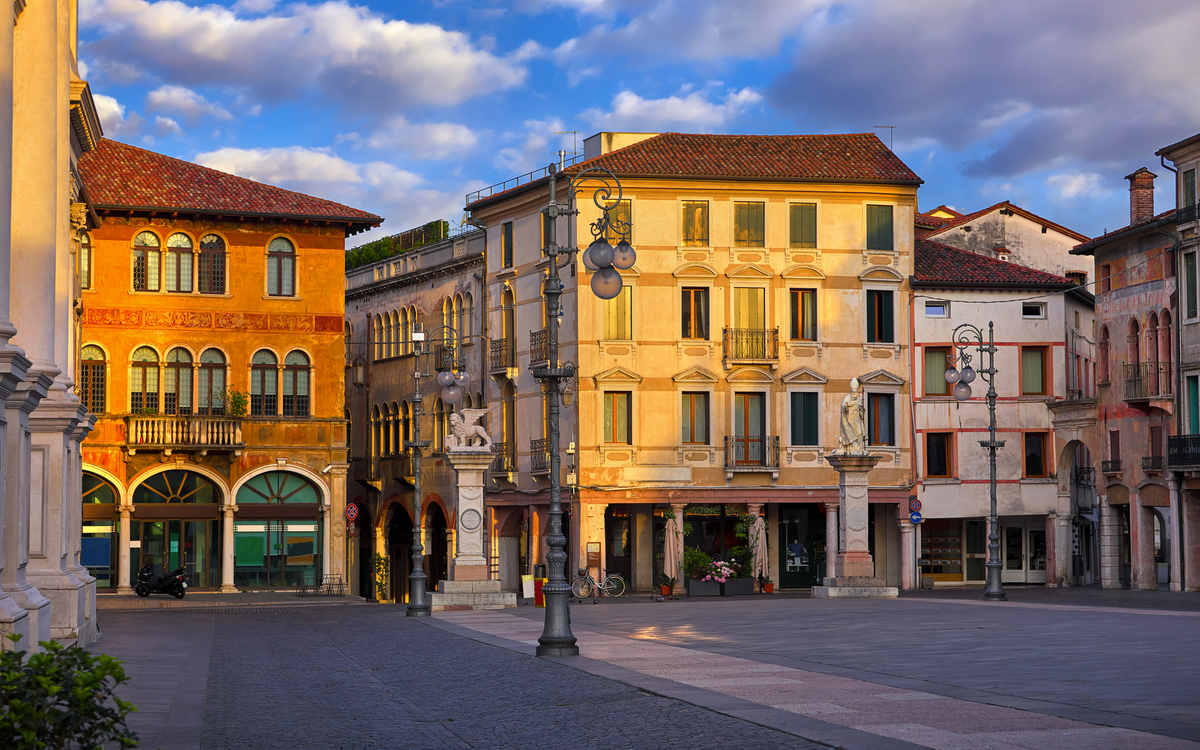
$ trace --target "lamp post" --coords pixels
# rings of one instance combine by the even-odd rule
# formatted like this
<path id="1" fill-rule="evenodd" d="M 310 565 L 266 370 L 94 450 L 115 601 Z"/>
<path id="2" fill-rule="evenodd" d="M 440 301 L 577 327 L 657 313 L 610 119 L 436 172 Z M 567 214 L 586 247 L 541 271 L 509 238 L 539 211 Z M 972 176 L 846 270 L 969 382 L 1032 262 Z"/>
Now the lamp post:
<path id="1" fill-rule="evenodd" d="M 999 558 L 1000 540 L 997 511 L 997 482 L 996 453 L 1006 442 L 996 440 L 996 394 L 994 379 L 997 372 L 993 362 L 996 349 L 994 344 L 993 323 L 989 321 L 986 345 L 981 329 L 971 324 L 961 324 L 955 328 L 951 339 L 957 351 L 962 370 L 955 369 L 952 358 L 944 376 L 948 384 L 954 384 L 953 395 L 959 401 L 967 401 L 971 396 L 970 383 L 974 381 L 977 373 L 970 365 L 972 356 L 969 352 L 971 347 L 976 347 L 981 365 L 985 352 L 988 356 L 988 366 L 977 372 L 989 386 L 986 396 L 989 412 L 989 439 L 979 444 L 989 451 L 990 473 L 990 509 L 986 582 L 984 601 L 1007 601 L 1001 579 L 1001 563 Z"/>
<path id="2" fill-rule="evenodd" d="M 422 372 L 422 363 L 433 366 L 438 384 L 443 387 L 440 395 L 443 403 L 454 405 L 462 398 L 462 387 L 468 380 L 461 368 L 463 363 L 459 354 L 457 330 L 449 326 L 439 326 L 431 331 L 433 341 L 440 341 L 440 350 L 432 349 L 428 333 L 416 329 L 415 322 L 412 339 L 415 367 L 413 377 L 415 390 L 412 409 L 412 440 L 404 440 L 403 447 L 412 453 L 414 483 L 413 522 L 413 538 L 409 587 L 409 601 L 405 613 L 406 617 L 426 617 L 431 615 L 431 605 L 427 596 L 423 557 L 421 510 L 422 486 L 422 452 L 431 442 L 420 438 L 420 418 L 423 413 L 422 381 L 434 376 L 433 372 Z"/>
<path id="3" fill-rule="evenodd" d="M 593 271 L 591 287 L 596 296 L 606 300 L 615 298 L 624 286 L 619 271 L 633 267 L 637 255 L 628 242 L 630 224 L 619 216 L 610 216 L 611 209 L 618 206 L 622 193 L 620 182 L 610 170 L 596 167 L 583 170 L 570 179 L 565 207 L 556 201 L 557 167 L 552 163 L 549 168 L 549 202 L 543 213 L 549 218 L 545 252 L 550 261 L 544 287 L 548 352 L 547 367 L 532 368 L 532 375 L 542 382 L 547 395 L 547 411 L 550 475 L 550 500 L 548 544 L 548 581 L 542 590 L 546 608 L 544 630 L 536 650 L 538 656 L 561 656 L 578 655 L 579 649 L 570 628 L 569 613 L 570 588 L 565 576 L 566 540 L 562 527 L 560 431 L 560 383 L 574 376 L 577 367 L 570 363 L 560 363 L 558 357 L 558 320 L 562 289 L 558 269 L 566 267 L 577 248 L 571 236 L 563 247 L 556 243 L 556 219 L 560 216 L 574 216 L 580 212 L 574 206 L 575 193 L 585 186 L 595 189 L 592 199 L 601 211 L 601 217 L 589 226 L 594 240 L 581 257 L 585 267 Z M 615 248 L 609 244 L 605 236 L 611 229 L 622 237 Z M 572 397 L 562 394 L 565 402 Z M 559 256 L 566 256 L 560 266 Z"/>

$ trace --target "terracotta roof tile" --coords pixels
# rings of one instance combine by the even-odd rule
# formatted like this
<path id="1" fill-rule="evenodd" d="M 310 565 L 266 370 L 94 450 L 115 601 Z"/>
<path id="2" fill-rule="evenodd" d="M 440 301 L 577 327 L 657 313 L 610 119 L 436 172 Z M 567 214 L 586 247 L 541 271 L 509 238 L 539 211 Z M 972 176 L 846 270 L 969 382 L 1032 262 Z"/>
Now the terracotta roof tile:
<path id="1" fill-rule="evenodd" d="M 1069 254 L 1078 255 L 1089 254 L 1086 252 L 1107 240 L 1131 231 L 1147 227 L 1175 213 L 1177 209 L 1173 207 L 1161 213 L 1139 222 L 1113 230 L 1081 243 L 1073 247 Z"/>
<path id="2" fill-rule="evenodd" d="M 101 139 L 97 148 L 84 154 L 79 161 L 80 173 L 93 204 L 98 208 L 110 207 L 218 212 L 240 215 L 323 218 L 360 224 L 377 224 L 383 219 L 370 213 L 334 202 L 268 185 L 108 139 Z"/>
<path id="3" fill-rule="evenodd" d="M 915 242 L 915 281 L 926 283 L 963 284 L 1029 285 L 1037 287 L 1054 286 L 1070 287 L 1074 284 L 1066 278 L 1016 264 L 961 250 L 929 240 L 920 239 Z"/>
<path id="4" fill-rule="evenodd" d="M 590 167 L 604 167 L 621 176 L 636 176 L 770 180 L 854 181 L 920 183 L 921 179 L 872 133 L 833 135 L 731 135 L 664 133 L 572 166 L 565 170 L 569 174 Z"/>

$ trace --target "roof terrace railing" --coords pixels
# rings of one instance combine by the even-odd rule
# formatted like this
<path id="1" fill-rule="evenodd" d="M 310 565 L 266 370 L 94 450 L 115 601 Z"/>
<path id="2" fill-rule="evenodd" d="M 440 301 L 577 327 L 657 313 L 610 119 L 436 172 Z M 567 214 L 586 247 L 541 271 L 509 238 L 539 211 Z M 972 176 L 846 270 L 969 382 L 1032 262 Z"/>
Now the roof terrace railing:
<path id="1" fill-rule="evenodd" d="M 546 177 L 549 173 L 548 166 L 518 176 L 476 191 L 466 194 L 465 202 L 467 206 L 475 202 Z M 559 170 L 572 166 L 583 159 L 582 153 L 565 157 L 555 168 Z"/>

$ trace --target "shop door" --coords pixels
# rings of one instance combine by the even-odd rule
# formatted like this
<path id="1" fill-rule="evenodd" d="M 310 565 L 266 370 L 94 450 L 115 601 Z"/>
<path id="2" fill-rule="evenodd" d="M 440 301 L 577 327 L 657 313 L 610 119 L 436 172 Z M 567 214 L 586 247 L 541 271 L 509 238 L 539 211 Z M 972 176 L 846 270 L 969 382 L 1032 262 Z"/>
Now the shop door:
<path id="1" fill-rule="evenodd" d="M 798 588 L 808 588 L 820 584 L 825 568 L 825 514 L 819 511 L 813 505 L 780 505 L 780 536 L 779 585 L 781 589 Z"/>
<path id="2" fill-rule="evenodd" d="M 142 520 L 141 525 L 141 542 L 138 569 L 150 563 L 154 566 L 155 576 L 159 577 L 181 566 L 187 571 L 189 587 L 205 588 L 217 585 L 219 555 L 216 548 L 216 523 L 208 521 L 190 521 L 176 520 L 152 521 Z"/>
<path id="3" fill-rule="evenodd" d="M 605 561 L 606 574 L 617 574 L 621 576 L 632 591 L 633 583 L 631 574 L 633 556 L 631 527 L 632 517 L 626 507 L 610 505 L 606 510 L 605 519 L 607 539 Z"/>
<path id="4" fill-rule="evenodd" d="M 1021 583 L 1044 584 L 1046 580 L 1046 539 L 1044 527 L 1032 528 L 1027 524 L 1002 526 L 1001 542 L 1002 562 L 1002 583 Z"/>

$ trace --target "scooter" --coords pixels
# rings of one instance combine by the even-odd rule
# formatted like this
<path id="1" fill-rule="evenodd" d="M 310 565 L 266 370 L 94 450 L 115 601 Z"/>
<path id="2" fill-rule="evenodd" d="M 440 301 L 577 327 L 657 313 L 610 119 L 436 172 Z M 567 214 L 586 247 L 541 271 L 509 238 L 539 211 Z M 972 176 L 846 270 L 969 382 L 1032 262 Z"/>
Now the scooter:
<path id="1" fill-rule="evenodd" d="M 151 593 L 158 594 L 167 593 L 178 599 L 184 598 L 187 586 L 186 571 L 182 566 L 159 578 L 155 579 L 153 565 L 149 563 L 138 572 L 138 581 L 134 588 L 135 593 L 140 597 L 148 597 Z"/>

